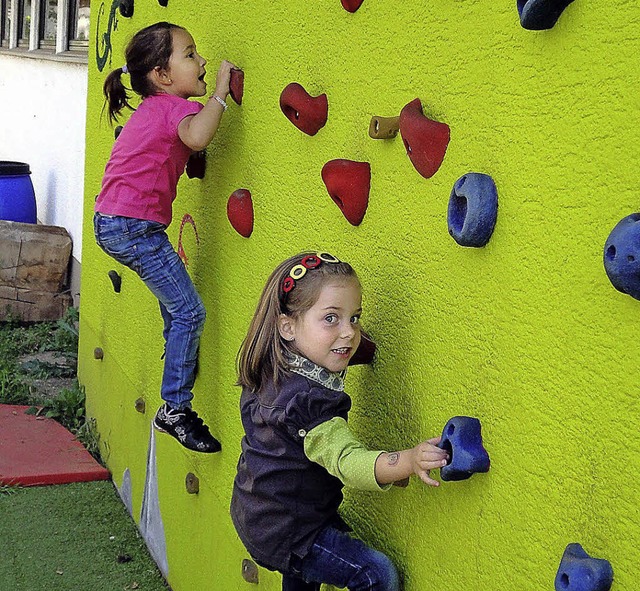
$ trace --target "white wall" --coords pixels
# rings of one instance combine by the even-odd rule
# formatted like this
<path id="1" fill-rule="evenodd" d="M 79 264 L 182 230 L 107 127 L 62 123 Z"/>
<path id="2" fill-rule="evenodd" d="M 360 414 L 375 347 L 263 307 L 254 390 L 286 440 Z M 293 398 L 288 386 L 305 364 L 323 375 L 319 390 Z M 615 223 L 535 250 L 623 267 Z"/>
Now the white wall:
<path id="1" fill-rule="evenodd" d="M 87 63 L 36 59 L 0 53 L 0 160 L 13 160 L 29 163 L 36 196 L 38 221 L 46 224 L 66 227 L 73 240 L 73 257 L 81 263 L 83 194 L 84 176 L 86 100 L 87 90 Z"/>

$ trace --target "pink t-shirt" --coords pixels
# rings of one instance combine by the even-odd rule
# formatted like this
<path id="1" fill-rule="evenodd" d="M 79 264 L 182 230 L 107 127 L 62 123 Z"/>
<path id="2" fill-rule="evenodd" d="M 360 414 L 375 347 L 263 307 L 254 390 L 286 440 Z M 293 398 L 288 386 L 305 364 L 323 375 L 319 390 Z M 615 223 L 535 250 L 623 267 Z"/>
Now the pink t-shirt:
<path id="1" fill-rule="evenodd" d="M 168 226 L 172 218 L 172 204 L 176 196 L 176 188 L 180 176 L 184 171 L 191 149 L 182 142 L 178 135 L 178 124 L 187 116 L 197 114 L 204 106 L 200 103 L 169 94 L 159 94 L 146 97 L 124 126 L 113 147 L 110 159 L 106 166 L 101 191 L 95 203 L 95 211 L 108 215 L 115 215 L 159 222 Z"/>

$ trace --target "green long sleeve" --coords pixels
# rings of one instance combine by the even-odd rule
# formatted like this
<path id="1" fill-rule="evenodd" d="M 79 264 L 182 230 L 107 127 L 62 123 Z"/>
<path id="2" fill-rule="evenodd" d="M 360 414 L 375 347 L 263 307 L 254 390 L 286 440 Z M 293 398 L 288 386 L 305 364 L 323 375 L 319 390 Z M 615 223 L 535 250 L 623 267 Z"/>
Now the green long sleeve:
<path id="1" fill-rule="evenodd" d="M 304 440 L 304 450 L 307 458 L 321 465 L 331 474 L 341 480 L 343 484 L 356 489 L 374 491 L 387 490 L 391 485 L 380 486 L 377 482 L 375 476 L 375 464 L 378 457 L 384 451 L 373 451 L 369 450 L 355 438 L 346 421 L 340 417 L 336 417 L 320 424 L 307 433 Z"/>

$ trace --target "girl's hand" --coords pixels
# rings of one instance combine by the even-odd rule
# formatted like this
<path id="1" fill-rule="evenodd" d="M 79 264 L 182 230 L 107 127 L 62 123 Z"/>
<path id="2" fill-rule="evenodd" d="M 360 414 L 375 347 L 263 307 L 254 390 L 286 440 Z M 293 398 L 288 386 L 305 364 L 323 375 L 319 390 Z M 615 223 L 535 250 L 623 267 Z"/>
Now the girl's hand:
<path id="1" fill-rule="evenodd" d="M 436 437 L 421 443 L 412 449 L 412 462 L 413 472 L 420 477 L 423 482 L 427 485 L 437 487 L 440 483 L 436 480 L 430 477 L 430 470 L 438 469 L 444 467 L 447 463 L 449 459 L 449 454 L 444 450 L 435 446 L 440 442 L 441 437 Z"/>
<path id="2" fill-rule="evenodd" d="M 226 60 L 223 60 L 219 68 L 216 78 L 216 87 L 215 94 L 224 100 L 226 99 L 229 93 L 230 75 L 231 70 L 235 68 L 234 64 Z"/>
<path id="3" fill-rule="evenodd" d="M 439 482 L 430 477 L 430 470 L 441 468 L 446 465 L 450 454 L 436 446 L 442 438 L 436 437 L 421 443 L 413 448 L 391 453 L 385 452 L 379 455 L 375 464 L 375 476 L 379 485 L 394 484 L 401 487 L 406 486 L 409 476 L 415 474 L 419 476 L 425 484 L 432 486 L 439 486 Z"/>

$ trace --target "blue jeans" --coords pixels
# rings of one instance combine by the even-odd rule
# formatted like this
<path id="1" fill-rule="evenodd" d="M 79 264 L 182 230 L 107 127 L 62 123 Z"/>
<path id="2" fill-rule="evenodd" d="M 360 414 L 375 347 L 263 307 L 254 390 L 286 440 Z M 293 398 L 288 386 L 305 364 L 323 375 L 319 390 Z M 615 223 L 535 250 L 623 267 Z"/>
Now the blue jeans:
<path id="1" fill-rule="evenodd" d="M 389 558 L 384 554 L 369 547 L 360 540 L 353 538 L 347 533 L 328 526 L 320 532 L 307 556 L 300 560 L 292 562 L 290 572 L 283 574 L 282 591 L 319 591 L 321 583 L 327 583 L 339 588 L 346 588 L 352 591 L 399 591 L 399 578 L 395 567 Z"/>
<path id="2" fill-rule="evenodd" d="M 191 391 L 194 386 L 199 343 L 206 316 L 205 308 L 181 260 L 169 241 L 163 223 L 116 216 L 108 216 L 95 213 L 94 218 L 94 231 L 97 244 L 112 258 L 135 271 L 159 301 L 161 314 L 164 322 L 165 356 L 161 392 L 162 399 L 174 408 L 190 407 L 193 396 Z"/>

